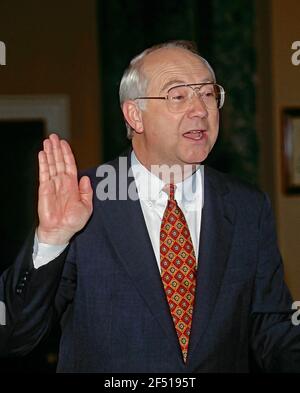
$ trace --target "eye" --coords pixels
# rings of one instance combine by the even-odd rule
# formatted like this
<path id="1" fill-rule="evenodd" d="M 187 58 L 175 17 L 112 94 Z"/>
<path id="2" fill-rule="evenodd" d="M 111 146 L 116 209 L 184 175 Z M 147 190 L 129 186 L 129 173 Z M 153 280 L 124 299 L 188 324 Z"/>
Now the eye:
<path id="1" fill-rule="evenodd" d="M 176 95 L 174 95 L 170 96 L 171 100 L 173 101 L 177 101 L 179 102 L 184 100 L 185 98 L 185 96 L 181 94 L 182 95 L 178 94 Z"/>
<path id="2" fill-rule="evenodd" d="M 201 90 L 201 96 L 210 97 L 214 97 L 215 95 L 215 93 L 213 89 L 209 87 L 207 87 Z"/>
<path id="3" fill-rule="evenodd" d="M 169 98 L 172 102 L 176 102 L 178 103 L 186 100 L 187 98 L 188 92 L 186 88 L 184 87 L 177 87 L 170 89 L 168 96 Z"/>

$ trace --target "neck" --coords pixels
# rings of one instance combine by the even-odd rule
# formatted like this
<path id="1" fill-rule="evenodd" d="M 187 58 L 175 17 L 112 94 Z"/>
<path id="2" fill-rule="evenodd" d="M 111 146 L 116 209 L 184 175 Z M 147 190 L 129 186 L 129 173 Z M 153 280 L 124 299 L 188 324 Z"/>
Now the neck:
<path id="1" fill-rule="evenodd" d="M 176 184 L 182 182 L 193 174 L 197 169 L 200 165 L 190 164 L 181 165 L 177 164 L 162 164 L 158 165 L 152 165 L 146 168 L 153 174 L 158 177 L 166 184 L 170 184 L 171 183 Z"/>
<path id="2" fill-rule="evenodd" d="M 134 150 L 134 152 L 139 162 L 149 171 L 154 175 L 161 179 L 166 185 L 171 183 L 175 184 L 183 182 L 184 180 L 193 175 L 194 172 L 199 168 L 200 164 L 168 163 L 155 162 L 154 160 L 149 162 L 141 155 Z"/>

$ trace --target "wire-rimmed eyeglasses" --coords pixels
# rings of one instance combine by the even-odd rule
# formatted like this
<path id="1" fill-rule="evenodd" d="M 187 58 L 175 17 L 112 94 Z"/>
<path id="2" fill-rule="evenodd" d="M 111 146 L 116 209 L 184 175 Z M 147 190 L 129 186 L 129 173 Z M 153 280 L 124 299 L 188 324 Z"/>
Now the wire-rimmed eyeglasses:
<path id="1" fill-rule="evenodd" d="M 206 108 L 212 110 L 216 110 L 222 108 L 225 100 L 225 93 L 224 88 L 220 85 L 215 83 L 209 82 L 204 82 L 206 83 L 188 84 L 177 85 L 170 88 L 165 96 L 157 97 L 152 96 L 144 97 L 138 97 L 134 100 L 143 99 L 155 99 L 166 100 L 167 105 L 170 112 L 183 112 L 188 109 L 194 97 L 200 97 Z"/>

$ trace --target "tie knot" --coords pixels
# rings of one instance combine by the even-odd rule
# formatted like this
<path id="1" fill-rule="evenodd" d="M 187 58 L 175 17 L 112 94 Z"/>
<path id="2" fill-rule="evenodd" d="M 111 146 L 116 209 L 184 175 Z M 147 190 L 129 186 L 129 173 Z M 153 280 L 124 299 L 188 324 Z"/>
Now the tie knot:
<path id="1" fill-rule="evenodd" d="M 169 198 L 169 200 L 174 200 L 175 191 L 176 187 L 173 183 L 169 183 L 171 184 L 166 184 L 163 189 L 164 192 L 166 192 Z"/>

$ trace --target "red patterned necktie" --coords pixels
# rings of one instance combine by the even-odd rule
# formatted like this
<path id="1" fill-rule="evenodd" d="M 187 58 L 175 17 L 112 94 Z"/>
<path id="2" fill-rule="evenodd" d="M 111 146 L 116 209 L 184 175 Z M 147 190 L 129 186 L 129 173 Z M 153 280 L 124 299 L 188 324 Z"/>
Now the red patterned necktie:
<path id="1" fill-rule="evenodd" d="M 183 213 L 174 198 L 175 188 L 174 184 L 169 184 L 169 197 L 162 221 L 160 235 L 160 252 L 161 274 L 164 287 L 181 348 L 184 362 L 186 362 L 192 322 L 192 318 L 196 284 L 196 261 L 195 254 L 189 230 Z"/>

